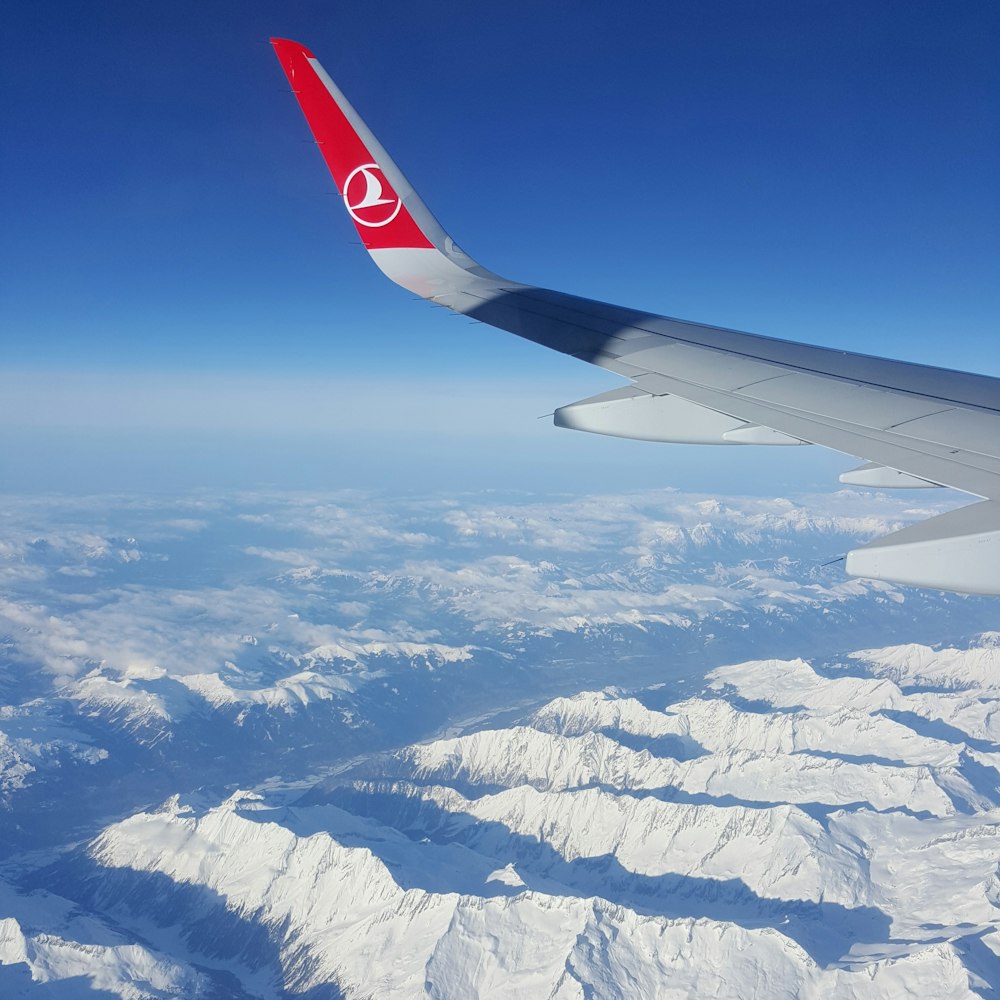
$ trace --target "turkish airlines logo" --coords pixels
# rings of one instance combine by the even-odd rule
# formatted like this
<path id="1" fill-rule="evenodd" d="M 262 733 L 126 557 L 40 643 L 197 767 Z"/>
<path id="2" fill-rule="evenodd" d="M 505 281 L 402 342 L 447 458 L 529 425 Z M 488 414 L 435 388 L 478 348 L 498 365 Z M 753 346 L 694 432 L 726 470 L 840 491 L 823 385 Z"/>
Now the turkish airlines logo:
<path id="1" fill-rule="evenodd" d="M 344 186 L 344 200 L 347 210 L 356 223 L 366 227 L 375 228 L 387 225 L 396 217 L 401 208 L 401 201 L 386 180 L 380 167 L 376 164 L 370 163 L 356 168 L 349 174 Z M 384 197 L 387 188 L 390 197 Z"/>

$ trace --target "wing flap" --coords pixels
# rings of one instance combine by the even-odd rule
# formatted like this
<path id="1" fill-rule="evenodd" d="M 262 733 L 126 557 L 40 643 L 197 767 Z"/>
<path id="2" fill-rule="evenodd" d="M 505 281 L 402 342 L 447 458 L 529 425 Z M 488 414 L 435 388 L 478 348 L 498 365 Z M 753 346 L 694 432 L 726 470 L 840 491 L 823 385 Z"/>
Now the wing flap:
<path id="1" fill-rule="evenodd" d="M 960 409 L 953 407 L 900 424 L 894 428 L 902 435 L 923 441 L 931 442 L 943 446 L 977 453 L 985 457 L 996 454 L 1000 440 L 1000 415 Z"/>
<path id="2" fill-rule="evenodd" d="M 747 386 L 740 389 L 741 394 L 765 402 L 807 413 L 822 415 L 835 415 L 862 426 L 887 430 L 901 422 L 912 420 L 942 411 L 940 402 L 916 396 L 901 396 L 880 388 L 834 380 L 830 378 L 807 373 L 786 371 L 781 377 L 761 384 Z"/>
<path id="3" fill-rule="evenodd" d="M 1000 496 L 1000 461 L 974 453 L 908 438 L 893 431 L 859 426 L 839 417 L 831 417 L 784 408 L 739 394 L 693 384 L 678 378 L 659 374 L 635 379 L 644 389 L 655 385 L 656 392 L 671 392 L 713 409 L 724 410 L 749 422 L 775 428 L 793 437 L 866 459 L 877 464 L 899 469 L 921 478 L 952 487 L 983 497 Z"/>

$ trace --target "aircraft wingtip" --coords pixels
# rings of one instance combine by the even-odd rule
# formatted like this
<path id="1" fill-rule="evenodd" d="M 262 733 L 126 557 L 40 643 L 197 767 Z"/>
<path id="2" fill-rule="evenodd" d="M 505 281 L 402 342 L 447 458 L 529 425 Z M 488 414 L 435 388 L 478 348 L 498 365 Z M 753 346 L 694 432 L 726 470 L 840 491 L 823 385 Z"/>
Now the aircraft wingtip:
<path id="1" fill-rule="evenodd" d="M 300 52 L 307 58 L 315 58 L 314 54 L 304 45 L 296 41 L 289 39 L 277 37 L 271 37 L 270 44 L 277 50 L 296 50 Z"/>

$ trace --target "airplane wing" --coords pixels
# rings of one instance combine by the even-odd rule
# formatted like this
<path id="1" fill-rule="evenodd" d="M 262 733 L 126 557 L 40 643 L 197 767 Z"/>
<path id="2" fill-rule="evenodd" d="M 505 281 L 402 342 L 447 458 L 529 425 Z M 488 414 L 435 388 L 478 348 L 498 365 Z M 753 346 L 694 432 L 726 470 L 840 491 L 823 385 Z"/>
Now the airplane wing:
<path id="1" fill-rule="evenodd" d="M 461 250 L 435 219 L 369 129 L 307 47 L 286 39 L 271 39 L 274 49 L 363 244 L 379 268 L 394 282 L 437 304 L 619 374 L 629 385 L 556 409 L 555 425 L 616 436 L 668 442 L 740 445 L 820 445 L 864 459 L 864 465 L 841 476 L 841 482 L 883 488 L 949 486 L 981 500 L 876 540 L 847 554 L 846 569 L 850 575 L 970 593 L 1000 594 L 1000 379 L 780 340 L 646 313 L 512 281 L 490 272 Z"/>

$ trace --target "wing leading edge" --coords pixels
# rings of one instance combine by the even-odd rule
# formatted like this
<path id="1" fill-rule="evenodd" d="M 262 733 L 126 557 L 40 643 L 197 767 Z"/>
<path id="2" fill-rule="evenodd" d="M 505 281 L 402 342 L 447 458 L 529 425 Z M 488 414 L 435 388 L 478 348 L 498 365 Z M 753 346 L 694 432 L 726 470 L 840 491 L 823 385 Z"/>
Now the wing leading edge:
<path id="1" fill-rule="evenodd" d="M 459 248 L 429 211 L 369 129 L 308 49 L 296 42 L 272 38 L 275 51 L 358 234 L 375 263 L 391 280 L 430 301 L 626 377 L 631 385 L 555 410 L 556 426 L 645 440 L 721 444 L 820 445 L 864 459 L 867 464 L 844 475 L 844 481 L 881 487 L 950 486 L 984 500 L 880 538 L 848 554 L 846 569 L 852 575 L 971 593 L 1000 594 L 1000 379 L 796 343 L 650 314 L 508 280 L 482 267 Z"/>

